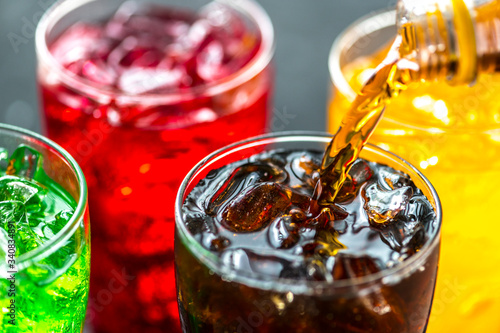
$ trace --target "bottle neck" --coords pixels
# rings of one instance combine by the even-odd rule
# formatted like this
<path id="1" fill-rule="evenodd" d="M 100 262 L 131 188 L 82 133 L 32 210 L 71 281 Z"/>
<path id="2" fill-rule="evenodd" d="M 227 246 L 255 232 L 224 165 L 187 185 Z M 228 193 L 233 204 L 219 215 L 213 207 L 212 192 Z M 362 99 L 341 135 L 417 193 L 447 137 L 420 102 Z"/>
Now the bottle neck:
<path id="1" fill-rule="evenodd" d="M 447 81 L 453 85 L 473 83 L 476 79 L 480 68 L 477 43 L 476 28 L 474 18 L 474 9 L 467 7 L 463 0 L 399 0 L 398 5 L 398 30 L 402 38 L 402 45 L 400 49 L 401 56 L 415 62 L 419 68 L 417 75 L 420 80 L 433 81 L 431 80 Z M 491 46 L 484 46 L 485 50 Z"/>
<path id="2" fill-rule="evenodd" d="M 478 3 L 474 11 L 475 19 L 476 37 L 477 43 L 478 71 L 481 73 L 489 73 L 500 72 L 500 0 L 474 0 Z"/>

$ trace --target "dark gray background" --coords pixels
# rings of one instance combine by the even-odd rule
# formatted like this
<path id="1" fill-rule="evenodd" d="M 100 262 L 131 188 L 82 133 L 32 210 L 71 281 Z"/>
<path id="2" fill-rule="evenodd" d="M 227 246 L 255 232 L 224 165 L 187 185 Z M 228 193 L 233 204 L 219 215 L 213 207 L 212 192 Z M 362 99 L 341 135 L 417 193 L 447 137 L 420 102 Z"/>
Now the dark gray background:
<path id="1" fill-rule="evenodd" d="M 395 0 L 258 0 L 270 15 L 275 27 L 277 49 L 275 59 L 277 70 L 276 87 L 274 103 L 276 111 L 286 115 L 283 120 L 275 121 L 278 130 L 325 130 L 325 110 L 329 80 L 327 62 L 330 47 L 335 37 L 354 20 L 373 11 L 394 6 Z M 34 28 L 44 10 L 54 0 L 0 0 L 0 121 L 40 132 L 40 120 L 38 108 L 38 99 L 35 81 L 36 60 L 34 46 Z M 12 42 L 15 35 L 21 37 L 16 47 Z"/>

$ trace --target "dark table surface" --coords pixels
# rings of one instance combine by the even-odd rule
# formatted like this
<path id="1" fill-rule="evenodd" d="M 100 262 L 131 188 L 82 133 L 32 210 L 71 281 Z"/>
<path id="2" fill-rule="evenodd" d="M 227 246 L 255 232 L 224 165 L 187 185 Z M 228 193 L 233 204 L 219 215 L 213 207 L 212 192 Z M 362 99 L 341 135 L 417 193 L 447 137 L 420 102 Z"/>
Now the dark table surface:
<path id="1" fill-rule="evenodd" d="M 325 130 L 325 110 L 328 93 L 329 79 L 327 64 L 328 55 L 332 42 L 341 31 L 356 19 L 373 11 L 395 6 L 395 0 L 315 0 L 311 1 L 301 0 L 258 0 L 268 12 L 274 24 L 276 36 L 276 50 L 275 61 L 277 69 L 275 99 L 275 114 L 281 114 L 281 119 L 274 120 L 275 130 Z M 43 11 L 54 0 L 0 0 L 0 121 L 40 132 L 39 106 L 35 81 L 36 60 L 34 46 L 34 29 Z"/>

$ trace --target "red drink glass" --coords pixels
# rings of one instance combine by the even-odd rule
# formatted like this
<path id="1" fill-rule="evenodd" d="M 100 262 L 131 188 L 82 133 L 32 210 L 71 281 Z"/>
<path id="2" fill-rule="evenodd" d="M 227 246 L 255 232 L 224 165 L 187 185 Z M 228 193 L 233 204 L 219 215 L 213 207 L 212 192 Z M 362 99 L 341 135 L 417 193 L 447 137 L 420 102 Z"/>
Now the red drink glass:
<path id="1" fill-rule="evenodd" d="M 179 330 L 173 265 L 174 215 L 175 194 L 184 176 L 203 156 L 229 143 L 265 132 L 268 124 L 273 74 L 271 60 L 274 49 L 273 28 L 267 15 L 260 6 L 249 0 L 225 1 L 195 1 L 188 4 L 181 1 L 154 1 L 154 7 L 147 1 L 128 2 L 120 0 L 76 0 L 57 2 L 43 17 L 37 29 L 38 80 L 43 106 L 44 130 L 46 135 L 66 148 L 80 163 L 88 181 L 90 211 L 94 220 L 92 245 L 93 249 L 89 318 L 97 332 L 175 332 Z"/>

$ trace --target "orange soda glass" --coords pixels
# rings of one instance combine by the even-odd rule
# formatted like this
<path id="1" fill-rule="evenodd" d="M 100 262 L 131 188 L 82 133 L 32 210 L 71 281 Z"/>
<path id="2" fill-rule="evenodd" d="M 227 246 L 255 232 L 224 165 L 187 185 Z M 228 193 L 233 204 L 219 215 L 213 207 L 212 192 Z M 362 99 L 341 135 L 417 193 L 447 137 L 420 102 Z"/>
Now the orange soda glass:
<path id="1" fill-rule="evenodd" d="M 500 332 L 500 253 L 497 248 L 500 227 L 496 222 L 497 218 L 492 209 L 500 200 L 500 158 L 500 99 L 500 74 L 482 76 L 473 86 L 451 86 L 445 82 L 426 82 L 413 84 L 386 107 L 385 114 L 372 137 L 370 142 L 393 152 L 419 168 L 434 185 L 442 200 L 443 209 L 446 213 L 442 228 L 442 246 L 437 285 L 428 332 Z M 335 133 L 342 117 L 364 82 L 385 56 L 388 47 L 396 35 L 395 11 L 387 11 L 370 15 L 352 24 L 334 41 L 329 60 L 332 92 L 328 106 L 328 131 Z"/>

